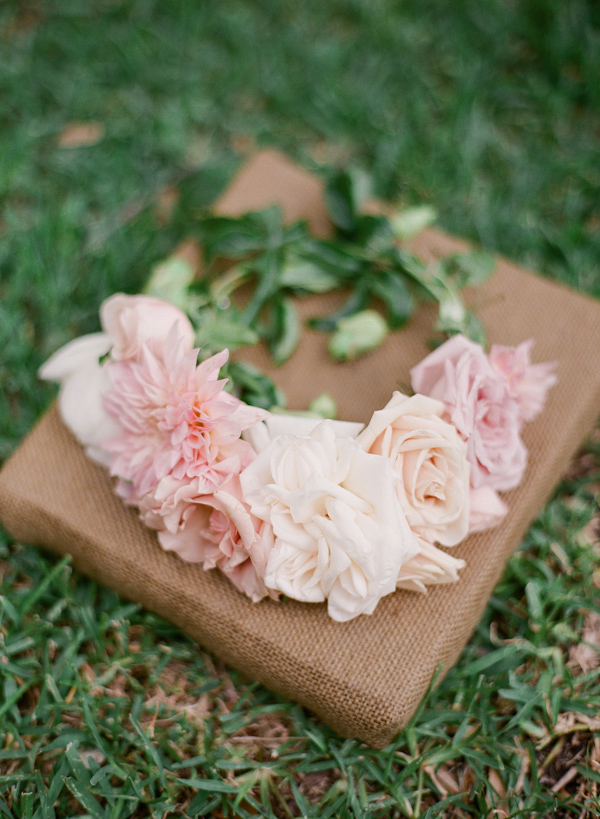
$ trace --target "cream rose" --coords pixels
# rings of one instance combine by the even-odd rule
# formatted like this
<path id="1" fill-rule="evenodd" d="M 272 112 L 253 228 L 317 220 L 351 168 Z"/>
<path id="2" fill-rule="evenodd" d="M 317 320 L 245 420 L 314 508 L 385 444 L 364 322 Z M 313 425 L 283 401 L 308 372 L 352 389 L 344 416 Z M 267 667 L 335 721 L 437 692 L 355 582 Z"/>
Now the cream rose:
<path id="1" fill-rule="evenodd" d="M 466 565 L 464 560 L 453 557 L 435 546 L 433 542 L 435 538 L 433 532 L 421 531 L 415 533 L 420 550 L 418 554 L 405 563 L 400 570 L 396 588 L 427 593 L 427 586 L 453 583 L 459 580 L 458 572 Z"/>
<path id="2" fill-rule="evenodd" d="M 308 436 L 282 435 L 275 438 L 240 475 L 243 495 L 254 516 L 273 527 L 273 545 L 268 558 L 265 579 L 266 586 L 303 602 L 328 602 L 328 613 L 336 621 L 346 621 L 360 614 L 372 613 L 381 598 L 394 591 L 401 565 L 420 551 L 399 503 L 395 486 L 398 480 L 388 459 L 364 452 L 353 438 L 337 438 L 333 421 L 322 421 Z"/>
<path id="3" fill-rule="evenodd" d="M 469 525 L 469 465 L 466 445 L 453 426 L 442 419 L 444 406 L 441 402 L 419 395 L 408 397 L 396 391 L 385 408 L 374 413 L 367 427 L 356 439 L 366 452 L 387 457 L 400 478 L 396 483 L 396 491 L 401 506 L 411 527 L 425 527 L 434 535 L 434 539 L 446 546 L 454 546 L 467 536 Z"/>
<path id="4" fill-rule="evenodd" d="M 119 424 L 111 418 L 104 408 L 103 395 L 113 387 L 106 364 L 99 361 L 110 350 L 110 339 L 105 333 L 94 333 L 77 338 L 66 344 L 50 357 L 41 367 L 38 374 L 41 379 L 59 382 L 61 386 L 58 402 L 59 409 L 63 422 L 85 448 L 87 456 L 107 467 L 109 460 L 108 453 L 103 451 L 102 445 L 121 430 Z"/>
<path id="5" fill-rule="evenodd" d="M 171 303 L 154 297 L 142 295 L 132 296 L 118 293 L 104 301 L 100 309 L 101 325 L 112 341 L 111 358 L 116 361 L 132 359 L 139 359 L 143 345 L 147 344 L 155 354 L 162 352 L 167 335 L 176 326 L 177 337 L 181 339 L 183 353 L 188 352 L 193 348 L 194 336 L 193 327 L 185 314 Z"/>

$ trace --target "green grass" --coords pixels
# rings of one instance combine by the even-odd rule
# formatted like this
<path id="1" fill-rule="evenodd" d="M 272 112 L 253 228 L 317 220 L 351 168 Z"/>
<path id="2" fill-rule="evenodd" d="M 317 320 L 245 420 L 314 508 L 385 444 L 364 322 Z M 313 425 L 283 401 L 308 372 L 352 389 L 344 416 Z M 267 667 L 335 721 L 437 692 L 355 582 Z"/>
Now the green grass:
<path id="1" fill-rule="evenodd" d="M 139 290 L 151 266 L 188 233 L 198 214 L 221 191 L 250 144 L 279 146 L 310 169 L 348 161 L 372 172 L 379 195 L 435 205 L 443 227 L 600 297 L 599 131 L 600 127 L 600 6 L 591 2 L 542 0 L 426 1 L 234 2 L 74 0 L 22 3 L 7 0 L 0 7 L 0 456 L 8 457 L 55 394 L 35 379 L 38 365 L 63 342 L 98 328 L 97 307 L 110 292 Z M 499 800 L 512 816 L 600 816 L 600 734 L 588 720 L 600 712 L 600 670 L 583 671 L 570 657 L 599 606 L 600 554 L 590 543 L 597 539 L 600 443 L 594 439 L 511 561 L 461 662 L 431 694 L 409 728 L 382 752 L 339 738 L 298 706 L 269 693 L 216 662 L 172 626 L 72 571 L 70 567 L 1 534 L 0 814 L 11 817 L 248 816 L 484 816 Z M 105 136 L 94 146 L 59 148 L 57 138 L 69 122 L 101 122 Z M 160 193 L 173 186 L 179 194 L 170 220 L 156 208 Z M 572 778 L 555 794 L 551 787 L 572 770 Z"/>

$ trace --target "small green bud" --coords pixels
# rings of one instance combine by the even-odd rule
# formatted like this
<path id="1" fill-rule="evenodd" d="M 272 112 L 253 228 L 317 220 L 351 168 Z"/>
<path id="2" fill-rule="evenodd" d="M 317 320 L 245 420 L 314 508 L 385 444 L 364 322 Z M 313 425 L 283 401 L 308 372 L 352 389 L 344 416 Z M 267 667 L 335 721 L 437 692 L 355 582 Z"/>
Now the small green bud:
<path id="1" fill-rule="evenodd" d="M 388 327 L 384 318 L 374 310 L 365 310 L 339 321 L 336 330 L 330 339 L 328 347 L 330 354 L 336 359 L 341 361 L 355 358 L 376 348 L 382 343 L 388 333 Z"/>
<path id="2" fill-rule="evenodd" d="M 434 222 L 437 217 L 437 213 L 435 209 L 427 205 L 423 205 L 400 210 L 391 216 L 389 220 L 395 237 L 403 241 L 408 239 L 414 236 Z"/>
<path id="3" fill-rule="evenodd" d="M 309 411 L 316 413 L 319 416 L 325 419 L 335 419 L 337 415 L 337 405 L 334 399 L 330 395 L 323 393 L 315 398 L 309 405 Z"/>
<path id="4" fill-rule="evenodd" d="M 189 306 L 189 300 L 188 289 L 194 278 L 195 274 L 193 266 L 187 261 L 176 256 L 172 256 L 154 266 L 147 282 L 142 292 L 147 295 L 151 295 L 169 302 L 184 310 Z"/>

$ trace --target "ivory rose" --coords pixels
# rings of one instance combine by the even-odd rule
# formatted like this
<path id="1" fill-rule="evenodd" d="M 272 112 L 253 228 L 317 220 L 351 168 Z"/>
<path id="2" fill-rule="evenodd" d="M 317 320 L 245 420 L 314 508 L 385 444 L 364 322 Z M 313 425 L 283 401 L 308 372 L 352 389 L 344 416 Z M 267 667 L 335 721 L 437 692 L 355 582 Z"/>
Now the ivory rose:
<path id="1" fill-rule="evenodd" d="M 100 309 L 101 324 L 112 343 L 111 358 L 116 361 L 131 359 L 139 360 L 145 345 L 157 356 L 164 350 L 164 340 L 175 325 L 178 337 L 182 339 L 182 350 L 187 353 L 193 348 L 194 333 L 191 323 L 185 314 L 171 303 L 154 297 L 143 295 L 132 296 L 118 293 L 103 302 Z"/>
<path id="2" fill-rule="evenodd" d="M 99 361 L 110 350 L 110 339 L 105 333 L 94 333 L 77 338 L 65 345 L 50 357 L 39 370 L 40 379 L 59 382 L 61 386 L 58 402 L 60 414 L 65 425 L 85 448 L 87 456 L 107 467 L 110 457 L 101 447 L 105 441 L 114 436 L 120 431 L 120 426 L 106 411 L 103 405 L 103 396 L 112 386 L 107 367 Z"/>
<path id="3" fill-rule="evenodd" d="M 241 437 L 249 442 L 257 453 L 262 451 L 275 438 L 283 434 L 308 435 L 324 420 L 320 418 L 315 418 L 289 413 L 269 413 L 262 421 L 258 422 L 243 432 Z M 337 438 L 355 438 L 364 427 L 363 423 L 333 420 L 331 424 Z"/>
<path id="4" fill-rule="evenodd" d="M 422 395 L 407 396 L 395 391 L 385 408 L 375 412 L 366 428 L 358 437 L 357 441 L 366 452 L 384 456 L 389 459 L 400 480 L 395 483 L 398 499 L 411 527 L 426 527 L 438 542 L 447 546 L 457 545 L 467 535 L 469 522 L 469 465 L 466 445 L 453 426 L 442 419 L 444 405 L 440 402 Z"/>
<path id="5" fill-rule="evenodd" d="M 448 340 L 410 371 L 413 390 L 444 402 L 445 418 L 453 423 L 461 436 L 467 443 L 468 456 L 471 466 L 471 485 L 476 489 L 485 485 L 499 491 L 511 490 L 521 482 L 527 461 L 527 452 L 520 435 L 521 423 L 519 405 L 511 395 L 505 380 L 491 365 L 482 347 L 459 335 Z"/>
<path id="6" fill-rule="evenodd" d="M 414 531 L 419 547 L 419 553 L 401 566 L 397 581 L 397 588 L 426 593 L 428 585 L 437 585 L 457 582 L 459 578 L 458 573 L 466 565 L 464 560 L 457 558 L 448 554 L 434 545 L 435 536 L 433 532 L 423 531 Z"/>
<path id="7" fill-rule="evenodd" d="M 240 475 L 243 494 L 252 514 L 272 527 L 274 540 L 267 562 L 265 580 L 266 586 L 299 601 L 316 602 L 327 600 L 329 616 L 338 621 L 348 620 L 360 614 L 372 613 L 381 597 L 394 591 L 401 565 L 418 553 L 418 547 L 396 495 L 397 478 L 388 460 L 381 456 L 365 453 L 352 438 L 337 438 L 332 421 L 322 421 L 308 436 L 282 435 L 275 438 Z"/>

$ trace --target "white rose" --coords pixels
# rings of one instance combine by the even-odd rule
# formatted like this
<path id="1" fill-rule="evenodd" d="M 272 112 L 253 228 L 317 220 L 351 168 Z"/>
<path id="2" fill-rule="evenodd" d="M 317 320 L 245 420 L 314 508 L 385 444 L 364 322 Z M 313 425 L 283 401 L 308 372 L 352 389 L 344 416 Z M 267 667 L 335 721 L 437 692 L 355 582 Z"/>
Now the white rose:
<path id="1" fill-rule="evenodd" d="M 119 427 L 103 408 L 102 395 L 112 387 L 106 363 L 100 364 L 100 359 L 109 351 L 111 344 L 110 338 L 104 333 L 95 333 L 75 339 L 64 346 L 51 356 L 39 370 L 40 379 L 59 382 L 61 386 L 58 402 L 60 413 L 63 421 L 80 443 L 84 446 L 89 457 L 107 467 L 110 456 L 101 449 L 101 445 L 120 431 Z"/>
<path id="2" fill-rule="evenodd" d="M 466 537 L 469 527 L 469 465 L 466 445 L 453 425 L 441 419 L 445 408 L 441 402 L 421 395 L 406 396 L 396 391 L 385 408 L 375 412 L 369 424 L 357 439 L 364 451 L 387 457 L 401 480 L 396 483 L 399 501 L 411 527 L 424 527 L 433 532 L 437 541 L 446 546 L 455 545 Z"/>
<path id="3" fill-rule="evenodd" d="M 294 415 L 290 413 L 269 413 L 266 418 L 243 431 L 242 438 L 250 443 L 257 453 L 266 448 L 270 442 L 280 435 L 289 434 L 300 436 L 307 436 L 322 422 L 323 418 L 314 418 L 303 415 Z M 363 423 L 334 420 L 332 422 L 336 438 L 355 438 L 364 427 Z"/>
<path id="4" fill-rule="evenodd" d="M 459 579 L 458 573 L 466 565 L 464 560 L 452 556 L 433 545 L 433 533 L 422 533 L 416 532 L 416 537 L 420 550 L 418 554 L 401 566 L 397 582 L 397 588 L 426 593 L 428 585 L 436 585 L 452 583 Z"/>
<path id="5" fill-rule="evenodd" d="M 171 303 L 154 297 L 143 295 L 130 296 L 123 294 L 116 294 L 103 302 L 100 309 L 101 325 L 112 341 L 111 358 L 116 361 L 139 358 L 143 344 L 147 344 L 155 354 L 161 354 L 164 348 L 164 340 L 173 328 L 177 326 L 177 336 L 182 339 L 182 351 L 187 352 L 192 349 L 194 341 L 194 332 L 191 323 L 185 314 Z"/>
<path id="6" fill-rule="evenodd" d="M 418 553 L 418 546 L 398 502 L 395 486 L 397 479 L 387 458 L 365 453 L 352 438 L 337 438 L 333 421 L 322 421 L 308 436 L 284 435 L 276 437 L 241 474 L 241 481 L 244 497 L 254 515 L 272 526 L 274 538 L 267 564 L 265 582 L 267 586 L 292 598 L 306 602 L 328 601 L 328 613 L 336 621 L 345 621 L 363 613 L 372 613 L 381 597 L 394 591 L 401 565 Z"/>

